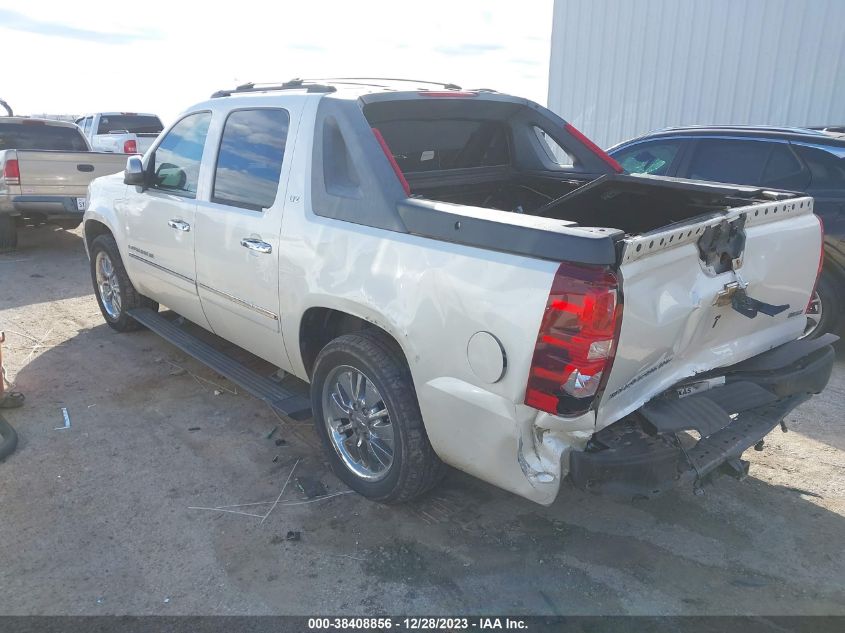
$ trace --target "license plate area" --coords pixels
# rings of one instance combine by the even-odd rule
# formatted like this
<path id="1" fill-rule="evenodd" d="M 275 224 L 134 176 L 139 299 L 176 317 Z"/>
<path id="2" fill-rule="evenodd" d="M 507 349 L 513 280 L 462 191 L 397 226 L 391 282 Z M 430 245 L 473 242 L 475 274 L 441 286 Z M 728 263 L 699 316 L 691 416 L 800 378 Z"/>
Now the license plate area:
<path id="1" fill-rule="evenodd" d="M 705 380 L 685 384 L 675 388 L 675 391 L 679 399 L 681 399 L 692 395 L 706 391 L 714 387 L 725 385 L 725 376 L 721 376 Z"/>
<path id="2" fill-rule="evenodd" d="M 76 198 L 75 201 L 77 210 L 80 211 L 84 212 L 86 210 L 87 206 L 87 198 Z"/>

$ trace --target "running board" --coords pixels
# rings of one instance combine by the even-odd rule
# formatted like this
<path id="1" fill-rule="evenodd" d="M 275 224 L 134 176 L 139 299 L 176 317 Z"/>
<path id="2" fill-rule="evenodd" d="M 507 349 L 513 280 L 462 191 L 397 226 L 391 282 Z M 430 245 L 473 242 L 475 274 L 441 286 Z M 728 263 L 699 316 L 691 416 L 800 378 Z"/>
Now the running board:
<path id="1" fill-rule="evenodd" d="M 260 375 L 182 329 L 177 325 L 148 308 L 139 308 L 128 311 L 128 315 L 184 352 L 193 357 L 287 417 L 298 420 L 307 419 L 312 415 L 310 401 L 307 397 L 294 393 L 271 380 Z"/>

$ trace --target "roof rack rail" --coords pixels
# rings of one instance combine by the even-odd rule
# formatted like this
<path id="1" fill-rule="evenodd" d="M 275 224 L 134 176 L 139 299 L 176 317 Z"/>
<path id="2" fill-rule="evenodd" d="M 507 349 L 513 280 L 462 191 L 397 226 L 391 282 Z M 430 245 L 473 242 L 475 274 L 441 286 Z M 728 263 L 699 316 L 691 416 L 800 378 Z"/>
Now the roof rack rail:
<path id="1" fill-rule="evenodd" d="M 380 81 L 401 82 L 432 85 L 436 85 L 449 90 L 462 90 L 461 86 L 453 83 L 401 78 L 374 77 L 333 77 L 329 78 L 323 78 L 307 80 L 305 81 L 324 81 L 334 83 Z M 360 85 L 358 84 L 350 84 L 353 85 Z M 359 84 L 362 85 L 369 85 L 367 84 Z"/>
<path id="2" fill-rule="evenodd" d="M 297 78 L 280 84 L 257 84 L 253 82 L 249 82 L 228 90 L 220 90 L 212 94 L 210 98 L 217 98 L 230 96 L 236 93 L 243 93 L 303 89 L 308 92 L 319 93 L 328 93 L 337 91 L 334 86 L 316 83 L 312 83 L 308 80 Z"/>

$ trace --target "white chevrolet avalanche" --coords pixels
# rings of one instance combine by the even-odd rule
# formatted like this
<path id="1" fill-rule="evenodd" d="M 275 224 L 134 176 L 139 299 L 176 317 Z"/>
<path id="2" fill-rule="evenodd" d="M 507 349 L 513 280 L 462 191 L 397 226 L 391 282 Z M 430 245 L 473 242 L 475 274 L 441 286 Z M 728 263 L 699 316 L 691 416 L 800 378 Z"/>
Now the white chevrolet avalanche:
<path id="1" fill-rule="evenodd" d="M 398 81 L 295 82 L 279 85 L 246 85 L 220 92 L 184 112 L 143 156 L 128 158 L 125 173 L 94 181 L 84 228 L 96 296 L 106 321 L 119 332 L 147 326 L 291 417 L 312 416 L 334 471 L 350 487 L 373 500 L 402 503 L 432 488 L 449 465 L 537 502 L 550 504 L 567 475 L 577 487 L 600 493 L 650 497 L 679 484 L 699 486 L 719 472 L 745 475 L 744 450 L 761 442 L 793 408 L 824 389 L 832 369 L 834 336 L 799 341 L 819 268 L 822 236 L 811 198 L 766 189 L 628 174 L 569 123 L 531 101 L 486 90 Z M 267 380 L 187 332 L 177 314 L 310 384 L 310 400 Z"/>

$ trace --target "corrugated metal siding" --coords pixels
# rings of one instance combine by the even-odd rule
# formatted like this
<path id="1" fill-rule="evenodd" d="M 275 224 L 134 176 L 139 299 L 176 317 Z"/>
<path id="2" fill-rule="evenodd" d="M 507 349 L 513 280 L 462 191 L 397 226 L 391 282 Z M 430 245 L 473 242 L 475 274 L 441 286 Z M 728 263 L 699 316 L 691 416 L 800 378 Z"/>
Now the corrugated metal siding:
<path id="1" fill-rule="evenodd" d="M 555 0 L 550 69 L 549 107 L 584 132 L 603 148 L 649 131 L 669 126 L 703 124 L 755 124 L 801 126 L 845 123 L 845 0 Z"/>

